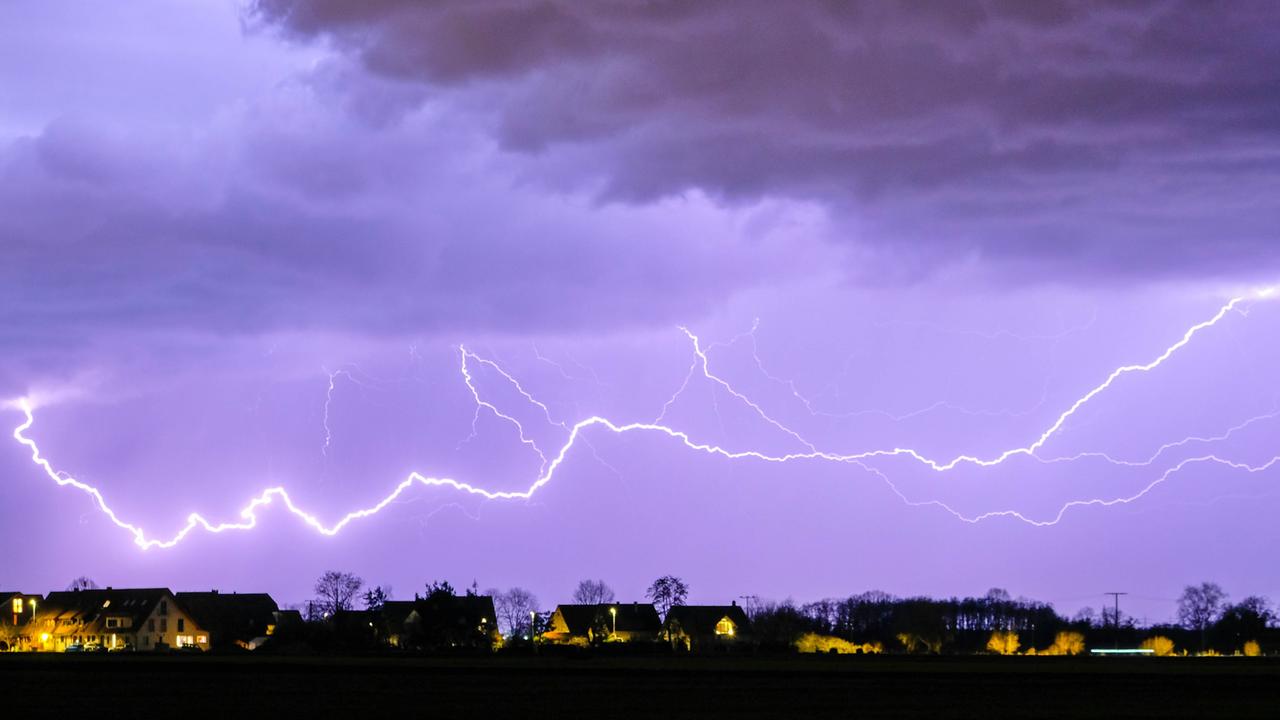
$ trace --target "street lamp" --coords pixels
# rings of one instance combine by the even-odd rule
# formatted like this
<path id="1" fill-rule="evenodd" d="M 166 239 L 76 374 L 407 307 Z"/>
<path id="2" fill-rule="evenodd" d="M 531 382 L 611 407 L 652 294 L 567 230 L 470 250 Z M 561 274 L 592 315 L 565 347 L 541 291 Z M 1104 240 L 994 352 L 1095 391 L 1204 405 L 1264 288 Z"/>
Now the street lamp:
<path id="1" fill-rule="evenodd" d="M 29 602 L 31 609 L 31 616 L 28 622 L 29 626 L 34 626 L 35 619 L 37 606 L 37 600 L 34 598 L 30 598 Z"/>
<path id="2" fill-rule="evenodd" d="M 616 638 L 616 625 L 617 607 L 611 607 L 610 610 L 612 618 L 612 633 Z"/>

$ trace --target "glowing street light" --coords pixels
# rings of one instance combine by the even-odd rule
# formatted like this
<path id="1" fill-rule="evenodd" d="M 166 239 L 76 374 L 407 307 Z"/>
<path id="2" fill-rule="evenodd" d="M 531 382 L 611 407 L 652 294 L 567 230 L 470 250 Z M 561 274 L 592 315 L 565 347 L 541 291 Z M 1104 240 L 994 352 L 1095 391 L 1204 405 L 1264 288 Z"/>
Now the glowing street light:
<path id="1" fill-rule="evenodd" d="M 616 637 L 616 624 L 617 608 L 611 606 L 610 611 L 612 618 L 612 634 Z"/>

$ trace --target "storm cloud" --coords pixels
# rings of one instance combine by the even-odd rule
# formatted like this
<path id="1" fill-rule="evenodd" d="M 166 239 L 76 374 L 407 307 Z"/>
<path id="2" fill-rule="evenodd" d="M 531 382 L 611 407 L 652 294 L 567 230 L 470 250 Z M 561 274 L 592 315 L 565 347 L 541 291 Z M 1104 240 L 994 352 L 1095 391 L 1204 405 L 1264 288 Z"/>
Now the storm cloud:
<path id="1" fill-rule="evenodd" d="M 900 2 L 456 2 L 259 0 L 248 15 L 301 41 L 323 40 L 361 65 L 367 83 L 399 84 L 409 98 L 470 108 L 502 150 L 528 157 L 541 183 L 589 190 L 600 200 L 640 204 L 696 189 L 729 204 L 780 196 L 820 201 L 845 222 L 839 237 L 887 260 L 875 273 L 908 261 L 926 271 L 944 264 L 970 263 L 1006 277 L 1078 281 L 1272 274 L 1278 267 L 1275 227 L 1280 226 L 1280 47 L 1273 40 L 1280 14 L 1272 3 Z"/>

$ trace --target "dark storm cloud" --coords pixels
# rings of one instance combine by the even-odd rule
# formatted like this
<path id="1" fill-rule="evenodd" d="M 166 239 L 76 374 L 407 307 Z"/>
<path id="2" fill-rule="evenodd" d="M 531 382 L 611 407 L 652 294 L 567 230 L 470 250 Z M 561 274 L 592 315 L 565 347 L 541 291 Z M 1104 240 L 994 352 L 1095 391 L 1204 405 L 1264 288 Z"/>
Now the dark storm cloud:
<path id="1" fill-rule="evenodd" d="M 254 16 L 302 38 L 324 38 L 358 59 L 370 77 L 422 89 L 425 96 L 483 105 L 493 135 L 504 149 L 534 158 L 545 182 L 588 184 L 604 198 L 639 203 L 697 188 L 732 202 L 774 195 L 817 198 L 851 219 L 850 237 L 930 258 L 995 258 L 1038 276 L 1090 273 L 1163 276 L 1269 272 L 1280 266 L 1275 229 L 1280 223 L 1280 44 L 1273 39 L 1280 12 L 1273 3 L 883 2 L 461 2 L 258 0 Z"/>

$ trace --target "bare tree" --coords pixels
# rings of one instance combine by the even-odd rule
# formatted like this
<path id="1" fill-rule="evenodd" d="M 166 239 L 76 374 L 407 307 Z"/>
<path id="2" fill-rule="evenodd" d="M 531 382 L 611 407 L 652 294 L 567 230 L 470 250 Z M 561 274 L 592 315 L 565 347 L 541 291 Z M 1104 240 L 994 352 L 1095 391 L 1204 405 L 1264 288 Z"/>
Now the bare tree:
<path id="1" fill-rule="evenodd" d="M 646 597 L 650 598 L 664 620 L 672 607 L 684 604 L 688 594 L 688 587 L 679 577 L 669 576 L 658 577 L 646 592 Z"/>
<path id="2" fill-rule="evenodd" d="M 574 602 L 578 604 L 595 605 L 613 603 L 615 595 L 611 588 L 602 580 L 584 580 L 579 583 L 573 595 Z"/>
<path id="3" fill-rule="evenodd" d="M 531 614 L 537 612 L 538 600 L 533 593 L 523 588 L 513 587 L 506 591 L 490 591 L 495 603 L 495 609 L 500 628 L 507 637 L 518 637 L 529 633 L 531 620 Z"/>
<path id="4" fill-rule="evenodd" d="M 1183 626 L 1192 630 L 1198 630 L 1201 635 L 1201 650 L 1205 647 L 1207 630 L 1215 621 L 1225 607 L 1227 595 L 1217 583 L 1204 582 L 1197 586 L 1187 586 L 1178 602 L 1178 617 Z"/>
<path id="5" fill-rule="evenodd" d="M 351 573 L 335 571 L 328 571 L 321 576 L 314 588 L 317 597 L 316 604 L 322 612 L 331 614 L 351 610 L 354 601 L 363 585 L 363 580 Z"/>
<path id="6" fill-rule="evenodd" d="M 87 576 L 79 576 L 71 581 L 67 588 L 70 591 L 89 590 L 96 589 L 99 587 L 96 582 Z"/>

